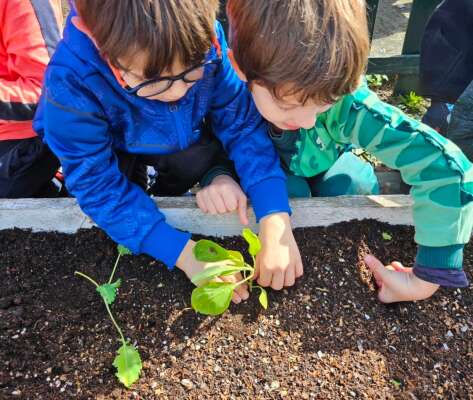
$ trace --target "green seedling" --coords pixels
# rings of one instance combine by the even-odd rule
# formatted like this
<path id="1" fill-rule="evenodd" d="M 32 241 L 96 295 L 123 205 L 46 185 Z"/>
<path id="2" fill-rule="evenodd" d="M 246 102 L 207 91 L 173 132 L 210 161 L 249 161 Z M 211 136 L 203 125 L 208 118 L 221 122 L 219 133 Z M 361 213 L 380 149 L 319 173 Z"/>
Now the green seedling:
<path id="1" fill-rule="evenodd" d="M 383 240 L 387 241 L 391 241 L 393 238 L 389 233 L 385 232 L 383 232 L 382 235 Z"/>
<path id="2" fill-rule="evenodd" d="M 394 379 L 390 379 L 392 380 L 390 381 L 393 386 L 397 389 L 400 389 L 402 384 L 402 383 Z"/>
<path id="3" fill-rule="evenodd" d="M 192 282 L 199 287 L 193 290 L 191 301 L 193 309 L 201 314 L 214 316 L 222 314 L 228 309 L 235 289 L 239 286 L 248 283 L 251 292 L 254 289 L 260 290 L 259 301 L 263 308 L 267 310 L 268 304 L 268 296 L 266 290 L 259 286 L 253 284 L 253 279 L 255 272 L 256 256 L 261 249 L 261 244 L 257 235 L 253 233 L 250 229 L 244 229 L 242 235 L 250 247 L 248 250 L 253 260 L 253 265 L 247 264 L 240 252 L 225 249 L 216 243 L 208 240 L 200 240 L 196 245 L 194 249 L 194 256 L 198 261 L 208 263 L 215 263 L 215 264 L 196 275 L 192 278 Z M 239 272 L 243 275 L 243 279 L 235 283 L 215 281 L 218 277 L 233 275 Z"/>
<path id="4" fill-rule="evenodd" d="M 413 113 L 421 113 L 423 108 L 424 99 L 423 97 L 416 94 L 415 92 L 411 91 L 408 95 L 404 96 L 402 95 L 401 94 L 400 99 L 402 103 L 401 105 L 404 109 Z"/>
<path id="5" fill-rule="evenodd" d="M 368 74 L 370 75 L 366 75 L 366 78 L 369 86 L 373 88 L 378 88 L 382 86 L 386 83 L 389 82 L 389 78 L 387 75 L 375 74 Z"/>
<path id="6" fill-rule="evenodd" d="M 107 283 L 100 285 L 92 278 L 80 272 L 75 271 L 75 274 L 85 279 L 94 285 L 97 291 L 103 299 L 106 309 L 113 324 L 120 336 L 121 346 L 117 351 L 117 355 L 113 361 L 113 365 L 117 370 L 116 376 L 122 384 L 128 388 L 139 379 L 142 368 L 142 361 L 139 353 L 133 345 L 126 341 L 122 331 L 115 319 L 111 311 L 110 307 L 114 302 L 117 295 L 117 291 L 121 284 L 121 279 L 119 279 L 112 284 L 113 278 L 121 256 L 133 254 L 128 249 L 120 245 L 117 249 L 118 255 L 110 277 Z"/>

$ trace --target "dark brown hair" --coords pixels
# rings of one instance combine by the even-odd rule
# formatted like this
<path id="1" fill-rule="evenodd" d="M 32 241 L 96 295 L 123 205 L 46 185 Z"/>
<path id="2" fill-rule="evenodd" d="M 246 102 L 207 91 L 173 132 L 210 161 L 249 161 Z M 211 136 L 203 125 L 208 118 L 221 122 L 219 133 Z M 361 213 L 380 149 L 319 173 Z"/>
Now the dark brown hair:
<path id="1" fill-rule="evenodd" d="M 107 58 L 114 67 L 123 68 L 117 59 L 130 58 L 138 52 L 144 51 L 148 57 L 144 71 L 145 78 L 153 78 L 160 75 L 166 69 L 171 67 L 177 59 L 185 66 L 191 66 L 202 61 L 211 45 L 211 40 L 215 33 L 215 22 L 219 4 L 218 0 L 75 0 L 76 9 L 84 24 L 90 31 L 103 56 Z"/>
<path id="2" fill-rule="evenodd" d="M 369 50 L 369 42 L 365 0 L 229 0 L 227 8 L 230 24 L 230 41 L 237 64 L 250 82 L 255 82 L 267 88 L 279 99 L 287 95 L 296 95 L 304 103 L 309 99 L 319 103 L 332 103 L 342 96 L 355 90 L 366 67 Z"/>

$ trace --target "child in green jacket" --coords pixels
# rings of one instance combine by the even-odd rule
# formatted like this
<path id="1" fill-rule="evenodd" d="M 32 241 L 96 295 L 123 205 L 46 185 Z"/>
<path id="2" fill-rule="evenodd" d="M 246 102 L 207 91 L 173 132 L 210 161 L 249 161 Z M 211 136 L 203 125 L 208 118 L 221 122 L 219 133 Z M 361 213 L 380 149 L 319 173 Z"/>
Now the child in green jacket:
<path id="1" fill-rule="evenodd" d="M 404 181 L 412 187 L 414 221 L 416 230 L 415 239 L 419 246 L 413 269 L 405 267 L 394 261 L 386 267 L 371 255 L 364 259 L 373 272 L 380 288 L 379 298 L 383 303 L 427 299 L 441 286 L 464 287 L 469 284 L 462 267 L 464 246 L 470 239 L 473 222 L 473 167 L 458 147 L 427 126 L 406 116 L 396 108 L 382 102 L 362 82 L 369 51 L 365 1 L 335 1 L 331 0 L 268 2 L 264 0 L 229 0 L 227 10 L 231 27 L 229 35 L 233 50 L 234 66 L 242 80 L 247 82 L 259 111 L 272 125 L 280 144 L 286 142 L 287 146 L 277 144 L 280 154 L 285 154 L 291 173 L 300 177 L 313 177 L 321 171 L 319 161 L 329 156 L 336 146 L 353 145 L 368 151 L 389 167 L 400 171 Z M 260 276 L 259 284 L 266 285 L 265 277 Z"/>

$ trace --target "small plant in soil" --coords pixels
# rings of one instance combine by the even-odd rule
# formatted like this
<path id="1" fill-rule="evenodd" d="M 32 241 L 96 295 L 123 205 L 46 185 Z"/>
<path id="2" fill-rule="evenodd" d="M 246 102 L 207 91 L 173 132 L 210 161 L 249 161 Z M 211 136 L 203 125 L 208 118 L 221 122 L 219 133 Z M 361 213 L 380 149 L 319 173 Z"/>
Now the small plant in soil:
<path id="1" fill-rule="evenodd" d="M 387 232 L 383 232 L 382 235 L 383 240 L 387 241 L 391 241 L 393 239 L 392 235 Z"/>
<path id="2" fill-rule="evenodd" d="M 237 287 L 246 283 L 252 292 L 254 288 L 260 291 L 259 301 L 263 308 L 267 309 L 268 305 L 268 298 L 266 290 L 260 286 L 254 285 L 253 280 L 255 273 L 256 256 L 261 249 L 261 244 L 257 235 L 253 233 L 250 229 L 244 229 L 242 233 L 243 237 L 249 245 L 248 251 L 254 261 L 252 265 L 246 263 L 243 256 L 240 252 L 226 249 L 216 243 L 209 240 L 202 240 L 198 241 L 194 249 L 194 256 L 199 262 L 216 263 L 193 277 L 192 282 L 199 287 L 193 290 L 191 301 L 193 309 L 202 314 L 215 316 L 224 313 L 229 307 L 234 291 Z M 240 281 L 235 283 L 216 281 L 214 280 L 220 277 L 232 275 L 240 272 L 244 278 Z"/>
<path id="3" fill-rule="evenodd" d="M 371 88 L 378 88 L 382 87 L 385 83 L 389 82 L 389 78 L 387 75 L 381 74 L 367 74 L 366 77 L 368 84 Z"/>
<path id="4" fill-rule="evenodd" d="M 417 114 L 421 113 L 423 111 L 424 99 L 423 97 L 416 94 L 415 92 L 411 91 L 408 95 L 404 96 L 402 95 L 399 97 L 401 102 L 400 106 L 403 110 L 408 111 L 412 113 Z"/>
<path id="5" fill-rule="evenodd" d="M 114 275 L 120 259 L 124 255 L 131 255 L 131 251 L 120 245 L 118 247 L 118 255 L 113 270 L 107 283 L 100 285 L 92 278 L 80 272 L 75 271 L 75 274 L 87 280 L 95 286 L 97 291 L 103 299 L 105 306 L 110 318 L 120 337 L 121 345 L 117 352 L 118 353 L 114 360 L 113 365 L 117 370 L 116 375 L 120 382 L 128 388 L 139 379 L 142 368 L 142 363 L 140 355 L 136 348 L 126 340 L 121 329 L 117 323 L 111 311 L 110 307 L 115 301 L 118 289 L 121 285 L 121 278 L 113 282 Z"/>

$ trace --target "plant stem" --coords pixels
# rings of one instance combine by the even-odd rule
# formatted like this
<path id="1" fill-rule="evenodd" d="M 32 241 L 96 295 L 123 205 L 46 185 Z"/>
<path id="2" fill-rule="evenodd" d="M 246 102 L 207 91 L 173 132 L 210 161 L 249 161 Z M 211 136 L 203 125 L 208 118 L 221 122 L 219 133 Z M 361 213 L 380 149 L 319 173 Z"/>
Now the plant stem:
<path id="1" fill-rule="evenodd" d="M 108 283 L 111 284 L 116 270 L 118 264 L 121 257 L 121 254 L 119 253 L 116 260 L 115 264 L 110 277 Z"/>
<path id="2" fill-rule="evenodd" d="M 126 345 L 126 341 L 122 332 L 122 331 L 118 325 L 112 313 L 108 304 L 107 304 L 104 299 L 104 303 L 106 307 L 108 313 L 112 322 L 119 334 L 123 345 Z"/>
<path id="3" fill-rule="evenodd" d="M 126 341 L 122 332 L 122 331 L 115 320 L 107 302 L 102 298 L 104 302 L 106 308 L 112 322 L 119 334 L 122 342 L 125 346 L 126 345 Z M 94 280 L 88 276 L 80 272 L 76 271 L 75 274 L 84 278 L 90 282 L 98 288 L 100 285 Z"/>
<path id="4" fill-rule="evenodd" d="M 76 275 L 80 276 L 84 278 L 90 282 L 98 288 L 100 285 L 94 280 L 88 276 L 80 272 L 76 271 L 75 274 Z"/>
<path id="5" fill-rule="evenodd" d="M 254 268 L 251 268 L 251 272 L 249 276 L 245 276 L 245 279 L 242 280 L 236 283 L 236 286 L 239 286 L 249 281 L 250 287 L 251 289 L 252 285 L 252 278 L 253 278 L 255 273 Z M 245 270 L 248 271 L 249 271 L 249 269 Z"/>

